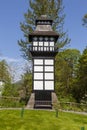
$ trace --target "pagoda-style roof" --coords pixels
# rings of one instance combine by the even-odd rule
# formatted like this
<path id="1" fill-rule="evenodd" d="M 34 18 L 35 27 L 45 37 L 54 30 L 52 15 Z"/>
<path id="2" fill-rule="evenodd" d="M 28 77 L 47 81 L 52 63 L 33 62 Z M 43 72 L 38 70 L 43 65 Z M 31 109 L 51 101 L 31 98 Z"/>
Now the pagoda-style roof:
<path id="1" fill-rule="evenodd" d="M 29 41 L 31 42 L 33 37 L 36 36 L 46 36 L 53 37 L 51 36 L 55 37 L 56 40 L 56 42 L 59 36 L 56 32 L 52 31 L 35 31 L 30 34 L 29 35 Z"/>
<path id="2" fill-rule="evenodd" d="M 59 36 L 59 34 L 57 34 L 54 30 L 53 32 L 52 26 L 52 22 L 53 20 L 52 19 L 48 19 L 46 15 L 42 15 L 39 19 L 36 20 L 36 27 L 35 31 L 34 31 L 30 34 L 29 35 L 29 41 L 31 42 L 34 36 L 40 37 L 38 36 L 44 36 L 45 37 L 46 36 L 51 37 L 55 37 L 55 40 L 56 42 Z"/>
<path id="3" fill-rule="evenodd" d="M 36 20 L 49 20 L 53 21 L 53 20 L 47 17 L 47 15 L 42 15 Z"/>
<path id="4" fill-rule="evenodd" d="M 45 22 L 52 25 L 53 20 L 47 17 L 47 15 L 41 15 L 41 17 L 37 19 L 36 20 L 35 22 L 37 26 L 37 24 L 43 24 Z M 40 22 L 40 21 L 44 21 L 41 23 Z"/>

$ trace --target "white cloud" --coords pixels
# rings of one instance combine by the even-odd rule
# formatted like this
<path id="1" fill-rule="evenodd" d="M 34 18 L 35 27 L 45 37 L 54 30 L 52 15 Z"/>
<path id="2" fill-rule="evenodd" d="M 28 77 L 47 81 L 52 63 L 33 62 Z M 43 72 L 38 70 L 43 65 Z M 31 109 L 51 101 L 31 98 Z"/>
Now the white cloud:
<path id="1" fill-rule="evenodd" d="M 21 76 L 25 71 L 26 70 L 26 66 L 28 66 L 28 68 L 31 68 L 31 63 L 21 58 L 19 59 L 12 58 L 1 56 L 0 55 L 0 60 L 4 60 L 8 63 L 9 67 L 9 72 L 10 72 L 12 76 L 14 81 L 20 80 Z"/>
<path id="2" fill-rule="evenodd" d="M 0 60 L 6 60 L 8 62 L 19 62 L 20 59 L 11 58 L 3 56 L 0 56 Z"/>

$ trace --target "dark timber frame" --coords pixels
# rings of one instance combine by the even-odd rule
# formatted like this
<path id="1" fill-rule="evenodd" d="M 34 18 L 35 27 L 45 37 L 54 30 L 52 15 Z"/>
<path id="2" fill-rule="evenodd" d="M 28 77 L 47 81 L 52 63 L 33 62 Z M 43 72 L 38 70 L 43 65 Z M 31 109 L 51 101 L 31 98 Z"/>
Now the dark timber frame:
<path id="1" fill-rule="evenodd" d="M 35 94 L 35 102 L 34 107 L 37 108 L 41 107 L 44 108 L 44 107 L 48 108 L 52 108 L 52 96 L 51 94 L 54 90 L 55 92 L 55 57 L 58 52 L 58 49 L 56 45 L 56 42 L 59 36 L 57 33 L 52 30 L 52 24 L 53 20 L 49 19 L 47 19 L 47 17 L 42 16 L 42 17 L 36 20 L 36 30 L 30 34 L 29 35 L 29 41 L 33 43 L 31 45 L 29 49 L 29 50 L 32 56 L 32 64 L 33 62 L 32 71 L 33 75 L 32 77 L 32 81 L 33 87 L 32 85 L 32 90 Z M 38 62 L 35 64 L 36 61 L 42 62 L 42 64 L 38 63 Z M 43 77 L 38 77 L 41 76 Z M 48 61 L 48 65 L 47 63 Z"/>
<path id="2" fill-rule="evenodd" d="M 32 73 L 33 71 L 33 77 L 32 75 L 33 79 L 32 78 L 33 89 L 32 87 L 33 92 L 38 90 L 34 90 L 34 81 L 44 81 L 43 82 L 43 91 L 45 91 L 45 87 L 44 83 L 45 81 L 55 81 L 55 72 L 54 61 L 55 61 L 54 57 L 39 57 L 39 59 L 43 60 L 43 65 L 35 65 L 34 63 L 34 59 L 38 59 L 38 57 L 33 57 L 32 60 L 33 64 L 32 71 L 33 69 Z M 41 79 L 37 80 L 39 79 L 36 79 L 34 80 L 34 74 L 35 72 L 38 73 L 43 73 L 43 80 Z M 45 73 L 53 73 L 54 80 L 53 78 L 53 80 L 50 79 L 50 80 L 49 79 L 45 79 Z M 45 65 L 44 61 L 46 60 L 50 59 L 48 60 L 52 59 L 53 61 L 53 65 L 49 65 Z M 34 71 L 34 66 L 42 66 L 43 67 L 43 71 L 41 72 L 42 71 Z M 53 71 L 48 71 L 50 72 L 46 71 L 45 72 L 45 67 L 48 66 L 52 66 L 53 67 Z M 51 91 L 55 91 L 53 90 L 48 90 Z M 54 82 L 54 86 L 55 86 L 55 82 Z M 40 90 L 39 89 L 39 91 L 40 91 Z M 41 91 L 42 91 L 42 90 L 41 89 Z M 47 91 L 47 90 L 46 89 L 46 91 Z"/>

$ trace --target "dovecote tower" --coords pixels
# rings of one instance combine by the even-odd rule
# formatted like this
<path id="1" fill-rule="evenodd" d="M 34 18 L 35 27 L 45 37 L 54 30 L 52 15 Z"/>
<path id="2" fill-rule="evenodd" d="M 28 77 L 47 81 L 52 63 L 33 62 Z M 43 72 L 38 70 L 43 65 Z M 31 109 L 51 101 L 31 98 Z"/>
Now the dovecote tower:
<path id="1" fill-rule="evenodd" d="M 32 81 L 33 83 L 32 90 L 34 93 L 35 94 L 34 105 L 35 108 L 44 107 L 52 107 L 52 92 L 56 91 L 55 90 L 55 57 L 58 52 L 58 48 L 56 47 L 56 43 L 59 36 L 56 32 L 52 30 L 52 26 L 53 20 L 49 19 L 44 15 L 43 16 L 35 21 L 36 27 L 35 31 L 30 34 L 29 35 L 29 41 L 32 43 L 30 48 L 30 52 L 32 57 L 33 77 Z"/>

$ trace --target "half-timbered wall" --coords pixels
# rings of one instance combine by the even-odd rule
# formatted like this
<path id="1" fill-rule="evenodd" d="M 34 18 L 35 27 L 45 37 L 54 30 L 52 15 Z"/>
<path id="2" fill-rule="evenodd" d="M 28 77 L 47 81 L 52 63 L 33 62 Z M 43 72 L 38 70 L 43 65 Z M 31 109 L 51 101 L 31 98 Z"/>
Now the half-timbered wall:
<path id="1" fill-rule="evenodd" d="M 47 58 L 41 58 L 43 59 L 39 58 L 41 59 L 34 58 L 33 61 L 33 90 L 54 90 L 54 58 L 49 58 L 51 59 Z"/>

